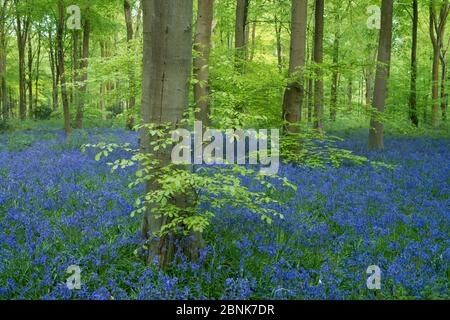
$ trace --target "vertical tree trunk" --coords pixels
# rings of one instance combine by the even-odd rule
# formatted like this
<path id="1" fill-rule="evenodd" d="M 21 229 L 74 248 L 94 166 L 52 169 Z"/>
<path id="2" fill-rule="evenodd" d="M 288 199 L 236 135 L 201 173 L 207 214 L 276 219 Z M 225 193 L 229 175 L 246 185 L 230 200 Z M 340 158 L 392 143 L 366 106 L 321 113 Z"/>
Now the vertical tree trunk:
<path id="1" fill-rule="evenodd" d="M 30 22 L 30 17 L 25 17 L 17 10 L 18 2 L 15 3 L 16 9 L 16 34 L 18 49 L 19 63 L 19 116 L 21 120 L 26 119 L 26 75 L 25 58 L 26 42 L 27 40 Z"/>
<path id="2" fill-rule="evenodd" d="M 79 98 L 79 93 L 80 89 L 79 85 L 80 79 L 80 68 L 81 68 L 79 60 L 79 36 L 80 32 L 75 28 L 72 32 L 72 58 L 73 66 L 72 64 L 73 74 L 72 78 L 73 97 L 74 103 L 72 104 L 76 106 L 78 113 L 79 103 L 80 105 Z M 78 128 L 77 123 L 76 123 L 75 127 Z"/>
<path id="3" fill-rule="evenodd" d="M 59 102 L 58 100 L 59 96 L 58 94 L 59 74 L 59 67 L 58 67 L 56 54 L 54 49 L 55 45 L 55 44 L 52 38 L 53 31 L 53 27 L 51 25 L 48 31 L 49 59 L 52 81 L 52 107 L 53 111 L 57 111 Z"/>
<path id="4" fill-rule="evenodd" d="M 135 107 L 136 100 L 135 95 L 135 90 L 134 77 L 135 79 L 134 70 L 134 66 L 130 65 L 128 70 L 129 78 L 129 87 L 130 95 L 127 101 L 128 111 L 129 113 L 127 117 L 126 129 L 132 130 L 134 126 L 134 117 L 132 113 Z M 132 14 L 131 5 L 129 0 L 124 0 L 124 9 L 126 25 L 127 33 L 127 44 L 128 54 L 131 54 L 131 43 L 133 39 L 133 31 Z"/>
<path id="5" fill-rule="evenodd" d="M 289 82 L 284 94 L 283 111 L 283 120 L 286 121 L 286 131 L 290 133 L 299 133 L 299 127 L 298 125 L 301 120 L 301 113 L 305 96 L 304 83 L 304 71 L 306 60 L 307 22 L 307 0 L 292 0 L 291 42 L 290 49 L 289 76 Z"/>
<path id="6" fill-rule="evenodd" d="M 28 56 L 27 54 L 28 62 L 28 77 L 27 81 L 28 97 L 28 102 L 29 106 L 28 111 L 29 118 L 32 119 L 34 118 L 33 105 L 33 55 L 32 42 L 32 38 L 31 25 L 30 27 L 30 31 L 29 31 L 27 39 L 28 43 Z"/>
<path id="7" fill-rule="evenodd" d="M 324 131 L 324 89 L 322 63 L 323 65 L 323 49 L 324 27 L 324 0 L 316 0 L 315 5 L 315 22 L 314 45 L 314 60 L 316 77 L 315 81 L 314 104 L 314 128 L 322 132 Z"/>
<path id="8" fill-rule="evenodd" d="M 212 26 L 214 10 L 214 0 L 198 0 L 197 30 L 196 31 L 194 48 L 197 53 L 196 57 L 194 60 L 194 73 L 196 81 L 194 85 L 194 96 L 196 105 L 199 110 L 197 115 L 197 119 L 203 122 L 204 127 L 210 127 L 211 123 L 210 117 L 209 82 L 209 60 L 211 44 Z"/>
<path id="9" fill-rule="evenodd" d="M 393 8 L 393 0 L 382 0 L 381 17 L 381 27 L 379 40 L 376 78 L 373 102 L 373 109 L 375 109 L 372 113 L 370 124 L 369 139 L 369 149 L 374 150 L 380 150 L 384 149 L 384 128 L 380 118 L 385 108 L 385 102 L 387 94 L 387 87 L 389 75 L 392 41 Z"/>
<path id="10" fill-rule="evenodd" d="M 237 63 L 238 69 L 242 69 L 242 60 L 244 60 L 246 55 L 246 33 L 247 21 L 249 2 L 251 0 L 237 0 L 236 11 L 235 34 L 235 43 Z"/>
<path id="11" fill-rule="evenodd" d="M 446 91 L 447 70 L 447 63 L 445 53 L 441 58 L 442 71 L 441 76 L 441 104 L 442 120 L 445 122 L 447 119 L 447 112 L 448 94 Z"/>
<path id="12" fill-rule="evenodd" d="M 433 0 L 430 0 L 429 6 L 430 16 L 430 21 L 429 25 L 430 35 L 433 47 L 433 57 L 432 80 L 433 81 L 432 88 L 432 124 L 435 128 L 438 124 L 439 114 L 439 73 L 440 51 L 443 46 L 443 42 L 448 14 L 450 9 L 450 6 L 448 0 L 443 1 L 440 5 L 439 16 L 436 12 L 436 5 Z"/>
<path id="13" fill-rule="evenodd" d="M 57 37 L 57 49 L 59 72 L 60 76 L 61 90 L 61 94 L 63 106 L 64 122 L 64 128 L 66 136 L 70 135 L 72 130 L 70 122 L 71 122 L 68 98 L 66 86 L 65 68 L 64 59 L 64 26 L 65 22 L 64 15 L 65 11 L 64 2 L 60 0 L 58 2 L 58 14 Z"/>
<path id="14" fill-rule="evenodd" d="M 191 74 L 192 58 L 192 26 L 193 4 L 191 0 L 155 0 L 151 1 L 143 1 L 143 26 L 144 30 L 142 104 L 142 116 L 144 123 L 162 124 L 171 123 L 174 130 L 179 124 L 188 105 L 189 79 Z M 148 261 L 153 262 L 154 258 L 158 258 L 160 267 L 166 267 L 172 259 L 175 245 L 173 237 L 155 238 L 155 233 L 160 231 L 165 222 L 165 218 L 155 217 L 152 208 L 148 208 L 143 220 L 141 234 L 144 240 L 148 241 Z M 141 136 L 141 144 L 142 152 L 149 153 L 151 146 L 151 137 L 142 129 Z M 170 147 L 158 151 L 156 155 L 163 165 L 169 162 L 171 158 L 171 152 Z M 177 195 L 172 198 L 173 204 L 182 208 L 189 199 L 184 195 Z M 147 184 L 147 191 L 158 189 L 158 185 L 154 180 Z M 192 242 L 192 251 L 199 242 Z"/>
<path id="15" fill-rule="evenodd" d="M 90 30 L 91 32 L 90 24 L 90 20 L 85 19 L 83 27 L 83 33 L 82 54 L 82 58 L 80 66 L 81 74 L 80 78 L 81 82 L 80 87 L 80 94 L 78 103 L 77 107 L 76 120 L 76 128 L 81 129 L 83 128 L 84 112 L 85 107 L 87 98 L 87 89 L 88 71 L 89 59 L 90 37 Z"/>
<path id="16" fill-rule="evenodd" d="M 1 106 L 0 111 L 4 120 L 8 119 L 8 99 L 6 77 L 6 31 L 5 27 L 6 21 L 6 13 L 8 2 L 8 0 L 3 0 L 5 1 L 0 2 L 0 90 L 1 94 L 0 105 Z"/>
<path id="17" fill-rule="evenodd" d="M 410 113 L 409 111 L 411 121 L 414 126 L 418 127 L 419 123 L 417 112 L 417 47 L 418 25 L 418 0 L 413 0 L 413 16 L 412 39 L 411 62 L 411 71 L 410 94 L 409 101 Z"/>

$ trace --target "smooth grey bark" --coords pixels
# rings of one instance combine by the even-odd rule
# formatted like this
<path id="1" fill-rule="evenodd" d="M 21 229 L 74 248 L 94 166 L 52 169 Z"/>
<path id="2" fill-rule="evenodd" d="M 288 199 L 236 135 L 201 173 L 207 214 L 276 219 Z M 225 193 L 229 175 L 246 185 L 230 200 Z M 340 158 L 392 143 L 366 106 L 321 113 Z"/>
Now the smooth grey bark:
<path id="1" fill-rule="evenodd" d="M 214 0 L 198 0 L 198 10 L 196 31 L 194 49 L 197 53 L 196 57 L 194 60 L 194 74 L 196 81 L 194 85 L 194 97 L 196 105 L 199 110 L 196 117 L 198 121 L 202 121 L 205 127 L 210 127 L 211 123 L 210 115 L 210 101 L 209 97 L 210 93 L 209 80 L 209 59 L 211 46 L 212 26 L 214 11 Z"/>
<path id="2" fill-rule="evenodd" d="M 377 66 L 376 79 L 372 106 L 374 110 L 371 117 L 369 135 L 369 144 L 368 146 L 370 150 L 380 150 L 384 149 L 384 126 L 380 119 L 380 115 L 384 112 L 387 93 L 387 87 L 389 76 L 390 62 L 391 58 L 392 38 L 393 12 L 393 0 L 382 0 L 381 17 L 381 26 L 378 49 Z"/>
<path id="3" fill-rule="evenodd" d="M 292 0 L 291 42 L 290 51 L 289 74 L 289 82 L 284 94 L 283 109 L 283 119 L 286 123 L 286 131 L 292 133 L 299 133 L 299 127 L 298 125 L 301 120 L 301 114 L 305 98 L 304 79 L 304 71 L 306 60 L 307 23 L 307 0 Z"/>
<path id="4" fill-rule="evenodd" d="M 144 39 L 143 60 L 142 105 L 141 111 L 144 123 L 150 123 L 158 125 L 170 123 L 173 130 L 178 127 L 188 106 L 189 81 L 192 64 L 192 30 L 193 2 L 189 0 L 151 0 L 143 2 L 143 35 Z M 153 209 L 149 207 L 142 221 L 141 236 L 148 243 L 147 260 L 150 264 L 158 257 L 159 266 L 163 268 L 169 265 L 172 259 L 175 248 L 174 237 L 168 236 L 156 238 L 155 233 L 159 232 L 162 226 L 166 224 L 166 217 L 162 218 L 156 217 Z M 170 147 L 155 152 L 151 151 L 151 139 L 144 129 L 141 132 L 141 149 L 143 153 L 152 152 L 162 165 L 167 164 L 171 158 L 171 152 Z M 201 235 L 197 234 L 189 239 L 192 239 L 189 248 L 191 257 L 195 256 L 196 252 L 202 241 Z M 171 201 L 181 209 L 187 205 L 189 197 L 185 194 L 174 196 Z M 154 181 L 149 181 L 146 187 L 147 191 L 158 189 L 158 184 Z"/>

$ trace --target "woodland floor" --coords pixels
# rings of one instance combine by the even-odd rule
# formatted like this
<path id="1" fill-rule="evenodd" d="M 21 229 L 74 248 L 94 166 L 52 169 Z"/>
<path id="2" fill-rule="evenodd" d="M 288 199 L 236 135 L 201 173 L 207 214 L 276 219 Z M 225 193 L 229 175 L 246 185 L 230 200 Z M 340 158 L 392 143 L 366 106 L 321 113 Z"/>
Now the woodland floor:
<path id="1" fill-rule="evenodd" d="M 339 145 L 371 159 L 397 165 L 394 169 L 347 165 L 337 168 L 315 169 L 283 165 L 280 172 L 298 186 L 298 190 L 289 204 L 279 208 L 286 218 L 268 225 L 243 208 L 222 210 L 216 213 L 212 226 L 205 235 L 208 245 L 196 263 L 189 262 L 180 254 L 172 267 L 164 273 L 144 265 L 135 253 L 139 245 L 139 219 L 130 217 L 135 198 L 143 190 L 126 187 L 133 178 L 133 168 L 111 174 L 105 160 L 95 161 L 93 152 L 81 153 L 81 145 L 100 141 L 137 144 L 136 134 L 114 129 L 98 129 L 75 132 L 72 139 L 65 141 L 60 130 L 36 130 L 0 134 L 0 299 L 244 299 L 348 299 L 450 298 L 450 188 L 450 140 L 445 138 L 413 137 L 386 137 L 386 152 L 376 154 L 365 151 L 367 132 L 339 133 L 347 139 Z M 368 291 L 366 269 L 371 265 L 378 265 L 382 271 L 382 290 Z M 65 285 L 69 265 L 80 265 L 82 289 L 71 291 Z M 119 158 L 125 155 L 115 152 L 111 158 Z"/>

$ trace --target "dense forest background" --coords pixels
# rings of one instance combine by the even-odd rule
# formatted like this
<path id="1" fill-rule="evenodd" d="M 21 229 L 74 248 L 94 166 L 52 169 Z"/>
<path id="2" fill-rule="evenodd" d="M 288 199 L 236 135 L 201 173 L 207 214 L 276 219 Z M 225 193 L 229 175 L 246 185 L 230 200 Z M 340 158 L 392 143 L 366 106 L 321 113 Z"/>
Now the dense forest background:
<path id="1" fill-rule="evenodd" d="M 82 128 L 84 123 L 130 121 L 138 114 L 141 103 L 142 47 L 142 6 L 140 1 L 79 1 L 75 4 L 80 8 L 80 29 L 68 29 L 68 21 L 74 12 L 65 12 L 73 4 L 66 1 L 27 0 L 21 1 L 3 0 L 0 7 L 0 63 L 2 120 L 63 119 L 63 107 L 70 111 L 71 127 Z M 202 53 L 202 42 L 208 41 L 208 28 L 212 33 L 211 52 L 199 65 L 209 66 L 209 72 L 202 72 L 191 82 L 207 92 L 191 93 L 191 107 L 203 95 L 208 94 L 212 120 L 216 127 L 230 127 L 234 122 L 250 126 L 279 126 L 282 121 L 282 109 L 284 90 L 289 81 L 291 37 L 301 37 L 301 30 L 291 28 L 291 1 L 276 0 L 272 1 L 254 0 L 248 1 L 217 0 L 199 2 L 203 15 L 194 14 L 194 25 L 204 38 L 192 37 L 201 45 L 196 47 L 197 57 Z M 304 94 L 300 118 L 307 122 L 314 123 L 314 92 L 317 75 L 314 68 L 320 65 L 324 83 L 323 98 L 324 111 L 317 116 L 331 128 L 335 121 L 347 120 L 364 124 L 370 116 L 375 79 L 379 31 L 380 3 L 371 1 L 334 1 L 326 1 L 323 14 L 323 62 L 316 61 L 313 54 L 315 42 L 315 1 L 308 1 L 306 34 L 305 69 L 302 86 Z M 383 119 L 392 126 L 409 127 L 409 123 L 423 127 L 445 125 L 447 116 L 449 76 L 447 70 L 449 37 L 445 33 L 449 5 L 444 1 L 408 1 L 394 4 L 392 59 L 389 82 L 389 92 Z M 412 68 L 412 48 L 414 53 L 416 68 Z M 238 56 L 240 65 L 236 65 L 236 51 L 243 51 Z M 208 17 L 208 10 L 215 13 Z M 208 18 L 213 19 L 208 27 Z"/>

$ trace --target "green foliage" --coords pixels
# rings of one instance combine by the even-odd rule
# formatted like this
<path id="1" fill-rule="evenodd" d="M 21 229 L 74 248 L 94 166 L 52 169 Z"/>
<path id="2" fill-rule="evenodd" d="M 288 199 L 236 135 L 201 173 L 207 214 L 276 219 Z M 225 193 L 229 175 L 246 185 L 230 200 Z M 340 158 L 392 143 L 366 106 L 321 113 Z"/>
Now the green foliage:
<path id="1" fill-rule="evenodd" d="M 7 149 L 11 151 L 14 151 L 19 152 L 24 150 L 32 145 L 35 139 L 34 136 L 20 133 L 21 134 L 12 134 L 8 136 L 7 141 Z"/>
<path id="2" fill-rule="evenodd" d="M 280 104 L 282 100 L 283 90 L 285 83 L 284 77 L 280 74 L 275 66 L 263 60 L 255 62 L 243 62 L 244 74 L 235 69 L 235 59 L 234 52 L 223 48 L 218 48 L 213 51 L 212 58 L 212 66 L 210 67 L 211 79 L 212 118 L 215 128 L 222 128 L 245 127 L 258 128 L 279 127 L 281 123 L 281 117 Z"/>
<path id="3" fill-rule="evenodd" d="M 8 120 L 1 119 L 0 122 L 0 133 L 3 132 L 5 132 L 11 129 L 11 126 Z"/>
<path id="4" fill-rule="evenodd" d="M 85 144 L 89 141 L 89 134 L 85 131 L 79 130 L 75 130 L 77 131 L 74 131 L 72 135 L 71 135 L 65 139 L 60 143 L 53 146 L 53 149 L 61 151 L 62 150 L 74 150 L 79 149 Z"/>
<path id="5" fill-rule="evenodd" d="M 136 200 L 136 210 L 130 215 L 143 214 L 149 210 L 158 218 L 167 218 L 167 222 L 156 236 L 163 236 L 169 234 L 188 234 L 192 231 L 203 232 L 207 229 L 216 210 L 229 206 L 237 208 L 244 208 L 257 215 L 264 221 L 271 225 L 274 217 L 284 217 L 271 207 L 276 204 L 280 204 L 282 200 L 278 196 L 273 182 L 278 179 L 287 190 L 284 196 L 297 188 L 288 181 L 275 176 L 269 178 L 250 168 L 237 165 L 230 165 L 218 167 L 201 166 L 195 169 L 191 166 L 164 162 L 160 158 L 160 154 L 173 144 L 170 133 L 170 125 L 157 126 L 152 124 L 139 126 L 140 130 L 147 130 L 152 140 L 150 152 L 146 153 L 131 149 L 129 145 L 107 144 L 87 145 L 83 146 L 83 152 L 88 148 L 95 148 L 100 150 L 95 157 L 97 161 L 110 155 L 113 151 L 119 149 L 127 152 L 132 156 L 127 159 L 122 159 L 108 164 L 112 167 L 112 171 L 138 165 L 139 169 L 136 172 L 136 180 L 128 187 L 133 188 L 140 184 L 149 184 L 153 186 L 145 196 Z M 264 186 L 264 191 L 254 191 L 251 186 L 256 183 Z M 179 206 L 177 201 L 181 196 L 186 200 L 187 206 Z"/>
<path id="6" fill-rule="evenodd" d="M 37 106 L 34 111 L 35 117 L 35 119 L 40 120 L 49 120 L 51 117 L 53 111 L 51 107 L 47 105 L 43 104 L 41 104 Z"/>

